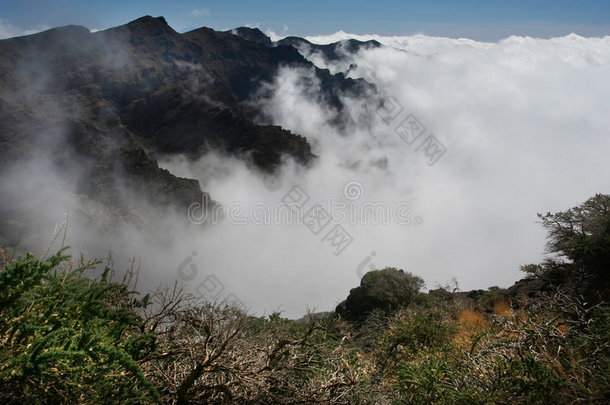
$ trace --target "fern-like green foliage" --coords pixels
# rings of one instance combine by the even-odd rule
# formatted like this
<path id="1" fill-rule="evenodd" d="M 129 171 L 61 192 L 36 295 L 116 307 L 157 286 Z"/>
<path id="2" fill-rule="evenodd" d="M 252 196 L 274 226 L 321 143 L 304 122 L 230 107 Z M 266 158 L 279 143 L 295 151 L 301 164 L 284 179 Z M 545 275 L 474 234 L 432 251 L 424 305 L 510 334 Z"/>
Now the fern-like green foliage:
<path id="1" fill-rule="evenodd" d="M 134 309 L 146 304 L 147 298 L 138 300 L 125 284 L 107 281 L 108 270 L 99 278 L 85 278 L 84 273 L 100 263 L 81 260 L 75 267 L 68 262 L 68 257 L 59 252 L 43 262 L 30 254 L 19 258 L 0 273 L 0 383 L 3 388 L 0 392 L 0 398 L 9 403 L 118 403 L 142 403 L 161 402 L 157 391 L 143 374 L 136 360 L 147 346 L 144 342 L 151 337 L 136 333 L 140 321 Z"/>

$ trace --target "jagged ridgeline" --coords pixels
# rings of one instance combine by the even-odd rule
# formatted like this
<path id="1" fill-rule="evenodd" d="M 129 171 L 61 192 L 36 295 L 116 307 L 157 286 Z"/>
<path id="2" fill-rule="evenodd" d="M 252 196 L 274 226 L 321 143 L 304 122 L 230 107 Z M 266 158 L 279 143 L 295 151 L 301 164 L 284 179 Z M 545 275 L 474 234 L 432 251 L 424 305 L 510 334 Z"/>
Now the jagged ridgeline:
<path id="1" fill-rule="evenodd" d="M 320 97 L 341 115 L 340 94 L 360 95 L 374 90 L 373 86 L 361 79 L 355 80 L 317 68 L 300 54 L 293 45 L 301 46 L 307 41 L 293 39 L 274 43 L 259 30 L 243 28 L 225 32 L 204 28 L 181 34 L 172 29 L 162 17 L 154 18 L 146 16 L 125 25 L 93 33 L 81 26 L 66 26 L 27 36 L 0 41 L 0 169 L 6 174 L 34 161 L 45 165 L 42 171 L 56 171 L 63 180 L 70 179 L 75 187 L 68 191 L 99 211 L 107 211 L 120 220 L 141 222 L 156 209 L 171 206 L 184 210 L 192 201 L 201 201 L 203 192 L 196 180 L 179 178 L 158 166 L 156 158 L 173 154 L 185 154 L 195 159 L 211 149 L 247 160 L 254 170 L 271 171 L 276 169 L 285 155 L 306 166 L 315 158 L 306 139 L 271 123 L 252 99 L 266 96 L 261 90 L 263 84 L 272 82 L 279 69 L 284 66 L 311 69 L 321 84 Z M 28 216 L 23 202 L 36 200 L 34 193 L 4 192 L 0 215 L 3 220 L 3 235 L 8 235 L 6 220 L 18 220 Z M 338 48 L 356 52 L 359 43 L 353 41 L 346 45 L 337 44 L 323 48 L 325 54 L 336 57 Z M 146 200 L 146 210 L 133 201 Z M 113 227 L 106 220 L 102 228 Z M 5 183 L 3 189 L 15 190 Z M 380 44 L 361 43 L 367 47 Z"/>

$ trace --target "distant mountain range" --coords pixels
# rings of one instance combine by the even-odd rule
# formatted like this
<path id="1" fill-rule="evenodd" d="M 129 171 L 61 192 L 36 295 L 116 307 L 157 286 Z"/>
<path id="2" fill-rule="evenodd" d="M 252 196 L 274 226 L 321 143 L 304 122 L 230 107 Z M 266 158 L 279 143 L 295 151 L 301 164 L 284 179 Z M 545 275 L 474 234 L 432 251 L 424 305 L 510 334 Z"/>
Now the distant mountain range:
<path id="1" fill-rule="evenodd" d="M 374 40 L 364 41 L 359 41 L 354 39 L 350 39 L 334 43 L 321 45 L 313 43 L 303 38 L 291 36 L 284 38 L 276 42 L 272 42 L 270 38 L 257 28 L 241 27 L 229 31 L 231 33 L 253 42 L 270 47 L 283 46 L 290 46 L 298 49 L 304 47 L 308 47 L 313 51 L 319 51 L 327 60 L 332 61 L 339 60 L 345 57 L 346 54 L 351 54 L 356 53 L 363 48 L 378 48 L 382 46 L 379 42 Z"/>
<path id="2" fill-rule="evenodd" d="M 321 84 L 319 97 L 335 109 L 340 123 L 343 109 L 339 95 L 346 94 L 357 97 L 375 91 L 375 87 L 362 79 L 354 79 L 316 67 L 296 49 L 303 46 L 319 51 L 331 61 L 364 47 L 379 47 L 380 43 L 349 41 L 327 45 L 315 45 L 301 38 L 290 37 L 274 43 L 258 29 L 241 27 L 224 33 L 204 28 L 181 34 L 172 29 L 163 18 L 146 16 L 119 27 L 93 33 L 81 26 L 65 26 L 32 35 L 0 40 L 0 170 L 6 171 L 16 163 L 45 156 L 51 157 L 53 167 L 67 176 L 76 169 L 79 173 L 78 195 L 110 209 L 126 208 L 124 193 L 118 193 L 119 186 L 145 198 L 156 208 L 172 204 L 182 209 L 201 199 L 203 191 L 196 180 L 179 178 L 158 166 L 156 158 L 173 154 L 183 154 L 195 158 L 210 150 L 215 150 L 244 159 L 256 170 L 271 172 L 280 164 L 283 155 L 288 155 L 305 166 L 315 158 L 307 139 L 271 123 L 252 100 L 263 84 L 272 82 L 279 68 L 284 66 L 311 69 Z M 5 203 L 0 210 L 1 219 L 20 217 L 19 196 L 8 196 L 5 191 Z"/>

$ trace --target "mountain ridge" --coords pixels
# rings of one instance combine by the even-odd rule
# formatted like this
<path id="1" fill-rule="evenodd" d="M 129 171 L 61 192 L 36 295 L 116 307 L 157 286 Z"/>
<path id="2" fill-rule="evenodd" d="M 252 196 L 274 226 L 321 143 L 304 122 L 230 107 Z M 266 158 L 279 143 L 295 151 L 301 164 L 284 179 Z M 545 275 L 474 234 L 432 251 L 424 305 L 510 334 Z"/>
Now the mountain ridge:
<path id="1" fill-rule="evenodd" d="M 320 99 L 326 102 L 341 116 L 343 107 L 339 96 L 345 94 L 361 95 L 374 90 L 374 86 L 361 79 L 353 79 L 318 68 L 290 45 L 269 46 L 251 41 L 229 32 L 220 32 L 204 27 L 181 34 L 169 26 L 163 17 L 144 16 L 126 24 L 93 33 L 79 25 L 59 27 L 31 35 L 0 40 L 0 167 L 8 168 L 24 160 L 34 161 L 44 154 L 67 178 L 71 172 L 78 172 L 81 178 L 74 192 L 121 212 L 126 210 L 126 202 L 134 199 L 122 194 L 135 194 L 152 203 L 151 216 L 160 215 L 168 204 L 183 210 L 206 194 L 196 180 L 179 178 L 157 166 L 157 158 L 179 154 L 194 158 L 214 150 L 244 159 L 256 170 L 270 172 L 276 170 L 287 155 L 306 167 L 316 158 L 304 137 L 275 125 L 251 100 L 263 83 L 272 84 L 279 69 L 287 66 L 311 70 L 321 83 Z M 17 211 L 5 208 L 3 218 L 12 217 Z"/>

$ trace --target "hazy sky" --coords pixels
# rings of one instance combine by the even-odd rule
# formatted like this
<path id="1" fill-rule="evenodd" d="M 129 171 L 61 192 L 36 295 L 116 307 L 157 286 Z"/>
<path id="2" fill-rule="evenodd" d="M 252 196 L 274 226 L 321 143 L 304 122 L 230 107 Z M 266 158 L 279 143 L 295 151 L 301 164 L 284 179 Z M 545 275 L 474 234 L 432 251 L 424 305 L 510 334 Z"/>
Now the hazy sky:
<path id="1" fill-rule="evenodd" d="M 84 25 L 91 29 L 102 29 L 123 24 L 144 15 L 164 16 L 175 30 L 184 31 L 204 26 L 222 30 L 245 25 L 258 26 L 264 31 L 271 30 L 279 34 L 302 35 L 327 34 L 341 30 L 360 34 L 373 33 L 388 35 L 401 35 L 419 33 L 437 36 L 464 37 L 492 42 L 511 35 L 525 35 L 545 38 L 566 35 L 573 32 L 583 36 L 602 36 L 610 34 L 610 2 L 605 0 L 486 0 L 452 1 L 448 0 L 418 1 L 306 1 L 296 2 L 263 0 L 257 1 L 201 1 L 189 0 L 177 1 L 155 0 L 116 1 L 64 0 L 1 0 L 0 5 L 0 36 L 5 37 L 60 25 L 75 24 Z"/>

